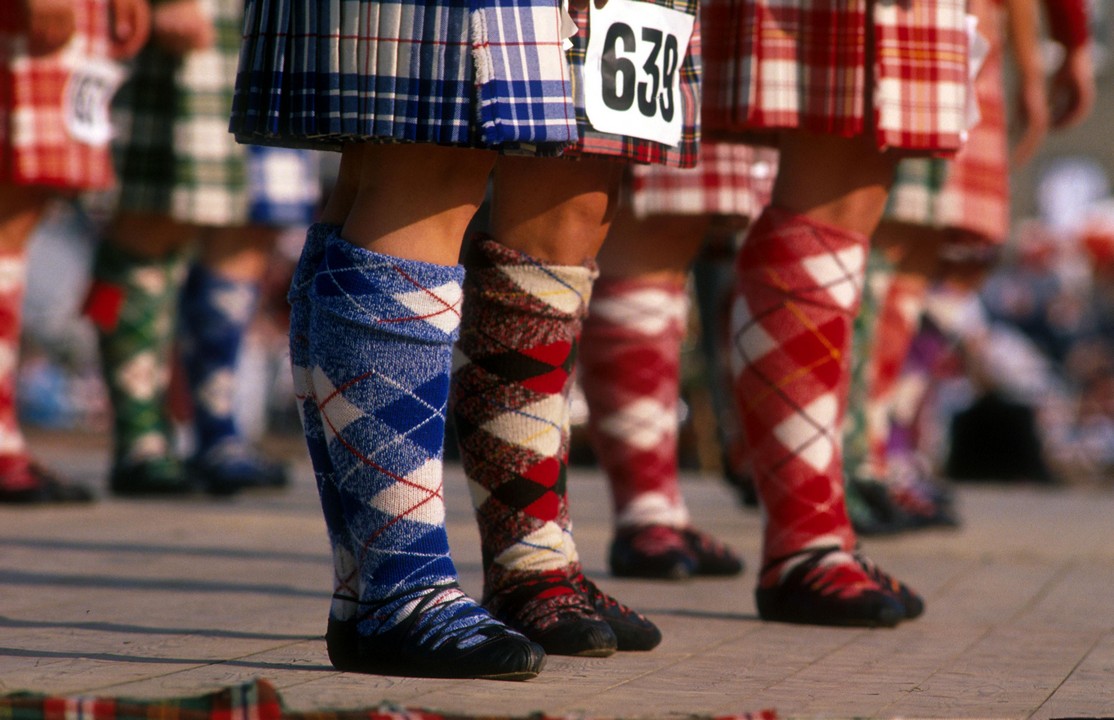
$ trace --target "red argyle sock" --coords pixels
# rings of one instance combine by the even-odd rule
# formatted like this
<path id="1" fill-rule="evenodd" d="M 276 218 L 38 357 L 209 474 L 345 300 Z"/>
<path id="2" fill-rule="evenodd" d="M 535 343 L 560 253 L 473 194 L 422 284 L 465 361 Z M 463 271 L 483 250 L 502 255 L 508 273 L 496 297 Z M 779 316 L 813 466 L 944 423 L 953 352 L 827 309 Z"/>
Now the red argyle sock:
<path id="1" fill-rule="evenodd" d="M 22 306 L 26 277 L 26 261 L 21 254 L 0 255 L 0 482 L 5 490 L 24 490 L 35 486 L 37 482 L 33 474 L 27 471 L 28 462 L 25 440 L 19 425 L 16 395 L 18 376 Z"/>
<path id="2" fill-rule="evenodd" d="M 885 287 L 871 345 L 872 357 L 869 368 L 866 422 L 867 428 L 869 478 L 882 479 L 888 475 L 886 456 L 891 423 L 895 388 L 924 308 L 927 292 L 924 283 L 900 274 L 892 277 Z"/>
<path id="3" fill-rule="evenodd" d="M 844 585 L 866 581 L 865 574 L 851 571 L 850 554 L 857 543 L 845 509 L 841 460 L 842 443 L 841 430 L 845 411 L 852 323 L 860 302 L 868 239 L 862 235 L 814 222 L 808 218 L 771 206 L 766 209 L 751 229 L 738 258 L 737 289 L 731 320 L 736 378 L 735 393 L 748 443 L 756 487 L 766 514 L 761 586 L 775 586 L 795 565 L 803 550 L 834 546 L 847 555 L 846 570 L 834 574 Z"/>
<path id="4" fill-rule="evenodd" d="M 589 435 L 597 456 L 609 479 L 617 527 L 656 525 L 685 527 L 690 519 L 677 485 L 678 396 L 680 373 L 680 347 L 686 330 L 687 300 L 684 283 L 677 282 L 602 278 L 595 283 L 589 316 L 584 324 L 580 355 L 581 384 L 589 407 Z"/>

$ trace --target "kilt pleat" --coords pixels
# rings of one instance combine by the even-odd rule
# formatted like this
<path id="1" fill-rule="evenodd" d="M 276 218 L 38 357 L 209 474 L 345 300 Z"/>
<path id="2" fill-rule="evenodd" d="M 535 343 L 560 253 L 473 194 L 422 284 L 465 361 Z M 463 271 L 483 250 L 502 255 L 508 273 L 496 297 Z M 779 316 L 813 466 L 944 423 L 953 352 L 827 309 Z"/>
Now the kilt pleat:
<path id="1" fill-rule="evenodd" d="M 536 145 L 554 152 L 576 139 L 575 112 L 571 103 L 571 79 L 561 43 L 559 6 L 551 0 L 501 0 L 480 5 L 473 0 L 397 0 L 386 2 L 366 0 L 324 0 L 320 2 L 296 2 L 292 0 L 249 0 L 230 129 L 243 141 L 295 145 L 335 146 L 348 141 L 422 142 L 473 147 Z"/>
<path id="2" fill-rule="evenodd" d="M 629 169 L 628 195 L 632 211 L 639 218 L 661 215 L 715 215 L 753 220 L 769 202 L 777 169 L 777 151 L 770 148 L 713 140 L 700 142 L 698 164 L 692 168 L 679 168 L 657 165 L 635 165 Z"/>
<path id="3" fill-rule="evenodd" d="M 950 153 L 960 146 L 966 123 L 967 46 L 964 0 L 707 0 L 705 10 L 708 53 L 705 83 L 704 125 L 709 134 L 742 134 L 761 136 L 787 129 L 801 129 L 850 137 L 870 132 L 880 147 L 931 153 Z"/>
<path id="4" fill-rule="evenodd" d="M 569 10 L 578 29 L 566 53 L 562 31 L 563 10 L 556 0 L 297 0 L 249 0 L 230 128 L 241 142 L 336 149 L 346 142 L 417 142 L 498 149 L 508 152 L 541 155 L 596 155 L 644 163 L 690 165 L 695 161 L 699 119 L 699 36 L 695 36 L 681 70 L 685 127 L 678 147 L 593 130 L 575 92 L 584 86 L 574 78 L 583 72 L 589 13 Z M 649 0 L 693 15 L 696 11 L 696 0 Z"/>
<path id="5" fill-rule="evenodd" d="M 702 64 L 701 29 L 699 19 L 695 24 L 686 55 L 681 64 L 680 73 L 680 103 L 684 113 L 684 123 L 680 142 L 675 147 L 645 139 L 599 132 L 592 128 L 585 111 L 583 98 L 577 97 L 577 116 L 581 140 L 569 154 L 583 153 L 618 158 L 641 164 L 663 165 L 684 168 L 692 167 L 697 163 L 700 128 L 701 79 Z M 571 8 L 570 13 L 577 25 L 578 33 L 572 37 L 573 47 L 568 53 L 575 72 L 582 73 L 590 32 L 587 12 Z M 692 15 L 697 15 L 697 0 L 648 0 L 653 3 Z M 580 82 L 578 91 L 584 87 Z"/>
<path id="6" fill-rule="evenodd" d="M 970 0 L 970 10 L 978 18 L 980 31 L 989 41 L 990 49 L 974 83 L 980 114 L 979 122 L 969 130 L 966 144 L 951 159 L 917 158 L 902 161 L 899 165 L 886 214 L 887 219 L 918 225 L 962 232 L 990 245 L 998 245 L 1006 240 L 1009 230 L 1009 180 L 1007 126 L 1003 69 L 1003 40 L 1005 36 L 1005 12 L 1000 3 L 993 0 Z"/>

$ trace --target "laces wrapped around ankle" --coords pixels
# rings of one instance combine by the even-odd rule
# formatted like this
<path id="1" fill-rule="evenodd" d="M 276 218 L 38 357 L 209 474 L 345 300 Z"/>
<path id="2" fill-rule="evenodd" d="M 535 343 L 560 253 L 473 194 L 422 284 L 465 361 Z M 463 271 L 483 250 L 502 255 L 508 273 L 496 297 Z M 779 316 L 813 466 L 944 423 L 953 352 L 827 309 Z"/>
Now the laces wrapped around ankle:
<path id="1" fill-rule="evenodd" d="M 504 625 L 492 617 L 459 588 L 459 583 L 453 582 L 416 591 L 412 590 L 380 601 L 359 603 L 365 610 L 361 614 L 362 619 L 374 618 L 380 623 L 390 628 L 389 632 L 402 636 L 416 648 L 435 650 L 447 646 L 465 649 L 479 644 L 490 638 L 510 632 Z M 401 614 L 405 616 L 396 622 L 389 622 Z M 415 596 L 407 602 L 408 596 Z"/>

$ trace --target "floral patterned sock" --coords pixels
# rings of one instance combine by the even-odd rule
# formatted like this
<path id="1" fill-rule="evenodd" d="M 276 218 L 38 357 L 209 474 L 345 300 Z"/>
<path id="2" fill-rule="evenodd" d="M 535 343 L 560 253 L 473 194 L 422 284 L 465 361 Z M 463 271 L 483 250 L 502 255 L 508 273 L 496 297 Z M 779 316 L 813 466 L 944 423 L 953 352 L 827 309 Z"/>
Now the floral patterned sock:
<path id="1" fill-rule="evenodd" d="M 166 398 L 179 292 L 185 267 L 184 258 L 178 254 L 160 259 L 139 259 L 102 241 L 94 261 L 93 282 L 86 300 L 85 312 L 98 330 L 102 369 L 114 412 L 114 467 L 119 468 L 148 461 L 160 461 L 171 456 L 169 421 L 166 409 Z"/>

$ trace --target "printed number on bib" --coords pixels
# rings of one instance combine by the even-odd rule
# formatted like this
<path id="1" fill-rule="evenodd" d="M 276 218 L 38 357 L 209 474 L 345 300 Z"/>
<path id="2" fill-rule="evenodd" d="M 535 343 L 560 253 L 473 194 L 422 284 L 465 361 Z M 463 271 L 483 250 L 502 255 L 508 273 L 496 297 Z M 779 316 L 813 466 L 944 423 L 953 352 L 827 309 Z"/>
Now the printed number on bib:
<path id="1" fill-rule="evenodd" d="M 63 97 L 63 111 L 67 127 L 74 140 L 95 146 L 103 146 L 112 139 L 112 127 L 110 115 L 110 102 L 125 76 L 120 65 L 107 60 L 93 60 L 84 62 L 73 70 L 66 86 Z"/>
<path id="2" fill-rule="evenodd" d="M 693 28 L 694 17 L 679 11 L 636 0 L 609 0 L 603 8 L 597 8 L 595 2 L 590 2 L 590 31 L 584 73 L 585 109 L 590 123 L 596 130 L 646 139 L 674 146 L 680 141 L 684 123 L 684 108 L 680 95 L 681 69 Z"/>

